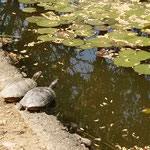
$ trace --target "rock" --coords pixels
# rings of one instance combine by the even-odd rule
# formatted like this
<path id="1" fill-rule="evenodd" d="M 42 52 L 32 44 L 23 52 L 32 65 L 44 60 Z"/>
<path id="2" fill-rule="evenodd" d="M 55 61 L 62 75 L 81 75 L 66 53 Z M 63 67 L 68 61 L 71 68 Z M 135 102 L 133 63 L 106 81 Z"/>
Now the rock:
<path id="1" fill-rule="evenodd" d="M 76 137 L 78 140 L 81 140 L 81 136 L 75 133 L 73 134 L 75 138 Z"/>
<path id="2" fill-rule="evenodd" d="M 90 140 L 86 138 L 81 138 L 81 143 L 85 144 L 85 146 L 90 147 L 91 145 L 91 140 Z"/>

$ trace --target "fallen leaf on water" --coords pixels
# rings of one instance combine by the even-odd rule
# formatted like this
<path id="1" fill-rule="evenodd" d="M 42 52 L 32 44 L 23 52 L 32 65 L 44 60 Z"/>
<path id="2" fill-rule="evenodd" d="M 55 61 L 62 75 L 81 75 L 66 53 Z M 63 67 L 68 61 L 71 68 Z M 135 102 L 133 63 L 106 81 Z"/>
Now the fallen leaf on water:
<path id="1" fill-rule="evenodd" d="M 109 102 L 112 103 L 114 101 L 112 100 Z"/>
<path id="2" fill-rule="evenodd" d="M 103 105 L 109 105 L 107 103 L 103 102 Z"/>
<path id="3" fill-rule="evenodd" d="M 93 140 L 97 141 L 101 141 L 101 138 L 96 138 Z"/>
<path id="4" fill-rule="evenodd" d="M 111 123 L 113 124 L 110 124 L 110 128 L 111 127 L 115 124 Z"/>
<path id="5" fill-rule="evenodd" d="M 107 96 L 106 98 L 105 96 L 105 100 L 108 100 Z"/>
<path id="6" fill-rule="evenodd" d="M 106 127 L 104 126 L 98 128 L 103 129 Z"/>
<path id="7" fill-rule="evenodd" d="M 99 145 L 97 144 L 93 144 L 97 147 L 99 147 Z"/>
<path id="8" fill-rule="evenodd" d="M 25 58 L 28 58 L 30 56 L 28 55 L 24 55 Z"/>
<path id="9" fill-rule="evenodd" d="M 61 62 L 60 62 L 57 63 L 63 65 L 65 64 Z"/>
<path id="10" fill-rule="evenodd" d="M 60 69 L 64 72 L 66 72 L 66 70 L 62 69 Z"/>
<path id="11" fill-rule="evenodd" d="M 150 114 L 150 108 L 147 108 L 145 109 L 141 111 L 146 114 Z"/>
<path id="12" fill-rule="evenodd" d="M 39 64 L 37 63 L 32 64 L 35 65 L 35 66 Z"/>
<path id="13" fill-rule="evenodd" d="M 20 51 L 20 53 L 26 53 L 27 51 L 28 50 L 24 50 Z"/>
<path id="14" fill-rule="evenodd" d="M 95 121 L 94 119 L 94 122 L 98 122 L 99 120 L 100 119 L 96 119 Z"/>
<path id="15" fill-rule="evenodd" d="M 58 66 L 56 65 L 52 65 L 51 68 L 56 68 Z"/>

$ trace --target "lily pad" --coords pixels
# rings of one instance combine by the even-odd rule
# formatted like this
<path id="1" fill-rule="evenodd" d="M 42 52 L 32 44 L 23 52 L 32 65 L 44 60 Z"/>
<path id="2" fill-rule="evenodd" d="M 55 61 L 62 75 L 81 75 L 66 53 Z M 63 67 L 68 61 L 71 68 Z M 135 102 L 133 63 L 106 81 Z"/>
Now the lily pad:
<path id="1" fill-rule="evenodd" d="M 77 30 L 76 29 L 75 34 L 79 36 L 90 37 L 95 35 L 97 33 L 95 31 L 91 30 L 83 30 L 79 29 L 81 30 Z"/>
<path id="2" fill-rule="evenodd" d="M 59 21 L 50 20 L 48 19 L 44 19 L 46 20 L 41 20 L 37 22 L 37 25 L 43 27 L 52 27 L 59 26 L 60 25 Z"/>
<path id="3" fill-rule="evenodd" d="M 37 8 L 31 7 L 26 7 L 28 8 L 23 8 L 22 11 L 25 12 L 30 13 L 38 11 L 35 9 Z"/>
<path id="4" fill-rule="evenodd" d="M 56 30 L 58 29 L 52 28 L 40 28 L 36 31 L 40 34 L 53 34 L 58 31 Z"/>
<path id="5" fill-rule="evenodd" d="M 67 12 L 65 13 L 69 12 L 72 12 L 76 10 L 74 7 L 67 6 L 67 7 L 56 9 L 55 10 L 59 12 Z"/>
<path id="6" fill-rule="evenodd" d="M 26 20 L 27 21 L 31 23 L 35 23 L 45 18 L 41 17 L 42 16 L 30 16 L 32 17 L 27 17 Z"/>
<path id="7" fill-rule="evenodd" d="M 55 38 L 53 36 L 49 35 L 42 35 L 37 38 L 37 39 L 45 42 L 52 42 Z"/>
<path id="8" fill-rule="evenodd" d="M 17 0 L 21 3 L 26 4 L 34 4 L 38 2 L 34 0 L 33 0 Z"/>
<path id="9" fill-rule="evenodd" d="M 80 46 L 84 44 L 84 41 L 80 39 L 73 39 L 69 40 L 71 39 L 67 39 L 62 42 L 62 43 L 67 46 L 73 46 L 71 47 Z"/>
<path id="10" fill-rule="evenodd" d="M 87 22 L 85 23 L 92 25 L 101 25 L 103 23 L 98 19 L 89 19 L 84 21 Z"/>
<path id="11" fill-rule="evenodd" d="M 91 12 L 90 16 L 93 18 L 97 19 L 101 19 L 102 17 L 102 13 L 100 12 Z"/>
<path id="12" fill-rule="evenodd" d="M 116 21 L 116 20 L 112 18 L 107 18 L 109 19 L 104 19 L 103 21 L 104 23 L 109 25 L 113 25 L 118 23 L 118 21 Z"/>
<path id="13" fill-rule="evenodd" d="M 62 31 L 55 32 L 54 37 L 61 39 L 70 39 L 70 40 L 75 38 L 77 36 L 72 32 L 66 31 L 62 30 Z"/>
<path id="14" fill-rule="evenodd" d="M 86 43 L 90 43 L 93 47 L 111 47 L 111 44 L 109 43 L 109 39 L 105 38 L 106 37 L 103 37 L 99 38 L 95 38 L 86 40 Z"/>
<path id="15" fill-rule="evenodd" d="M 150 75 L 150 64 L 140 64 L 134 67 L 134 71 L 140 74 L 143 74 Z"/>
<path id="16" fill-rule="evenodd" d="M 91 30 L 92 28 L 92 26 L 83 24 L 84 25 L 80 24 L 74 24 L 68 28 L 71 28 L 73 30 Z"/>
<path id="17" fill-rule="evenodd" d="M 149 59 L 150 57 L 150 52 L 142 51 L 137 51 L 135 58 L 141 61 L 144 60 Z"/>
<path id="18" fill-rule="evenodd" d="M 92 49 L 94 47 L 90 45 L 92 44 L 86 44 L 88 43 L 85 44 L 80 46 L 80 47 L 78 48 L 87 50 L 88 49 Z"/>
<path id="19" fill-rule="evenodd" d="M 130 59 L 134 58 L 135 54 L 136 56 L 136 51 L 129 48 L 125 49 L 123 49 L 119 54 L 120 57 L 126 58 L 130 58 Z"/>
<path id="20" fill-rule="evenodd" d="M 132 67 L 139 64 L 141 62 L 139 60 L 127 58 L 119 57 L 118 57 L 114 59 L 114 64 L 118 66 L 127 67 Z"/>
<path id="21" fill-rule="evenodd" d="M 99 26 L 95 26 L 94 28 L 95 30 L 106 31 L 110 30 L 110 26 L 101 25 Z"/>

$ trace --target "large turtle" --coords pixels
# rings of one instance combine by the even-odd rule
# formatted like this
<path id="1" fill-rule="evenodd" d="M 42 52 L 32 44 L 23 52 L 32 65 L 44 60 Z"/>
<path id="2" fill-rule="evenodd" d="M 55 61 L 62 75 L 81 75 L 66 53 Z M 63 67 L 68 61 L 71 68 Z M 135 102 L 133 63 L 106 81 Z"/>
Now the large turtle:
<path id="1" fill-rule="evenodd" d="M 37 81 L 37 78 L 43 73 L 40 71 L 36 73 L 35 73 L 32 78 L 21 78 L 10 83 L 6 85 L 6 87 L 1 91 L 0 96 L 7 102 L 16 102 L 20 100 L 28 91 L 37 86 L 36 79 Z"/>
<path id="2" fill-rule="evenodd" d="M 53 102 L 54 98 L 55 97 L 56 97 L 54 90 L 54 89 L 56 86 L 58 82 L 58 79 L 55 80 L 51 83 L 49 87 L 36 87 L 27 92 L 26 94 L 21 100 L 18 105 L 18 108 L 21 109 L 31 110 L 31 111 L 35 110 L 39 110 L 44 107 L 48 106 Z"/>

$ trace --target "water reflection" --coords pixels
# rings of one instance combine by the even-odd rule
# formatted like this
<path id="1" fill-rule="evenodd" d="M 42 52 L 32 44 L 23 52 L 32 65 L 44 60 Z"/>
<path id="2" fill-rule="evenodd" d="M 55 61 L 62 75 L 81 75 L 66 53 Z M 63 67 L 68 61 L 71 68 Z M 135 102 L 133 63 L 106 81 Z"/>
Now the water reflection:
<path id="1" fill-rule="evenodd" d="M 147 107 L 150 107 L 150 100 L 149 82 L 150 78 L 147 76 L 138 76 L 133 70 L 114 66 L 111 60 L 100 58 L 96 58 L 94 53 L 97 49 L 82 51 L 76 51 L 75 49 L 66 47 L 61 45 L 45 43 L 36 45 L 32 47 L 26 47 L 23 45 L 36 41 L 37 34 L 27 30 L 36 26 L 31 25 L 24 21 L 26 14 L 23 14 L 20 9 L 21 5 L 16 1 L 1 1 L 0 6 L 0 13 L 2 17 L 0 23 L 0 30 L 1 34 L 19 35 L 23 36 L 19 41 L 11 44 L 7 51 L 17 49 L 15 53 L 23 55 L 28 55 L 31 57 L 27 57 L 21 60 L 17 66 L 30 77 L 32 76 L 35 71 L 42 70 L 44 76 L 37 81 L 40 86 L 48 86 L 54 79 L 59 78 L 60 82 L 56 91 L 57 97 L 56 101 L 57 101 L 56 111 L 60 112 L 61 120 L 66 123 L 74 122 L 80 127 L 84 128 L 87 133 L 97 138 L 101 137 L 103 141 L 112 143 L 114 145 L 118 143 L 123 146 L 130 147 L 137 145 L 142 146 L 150 144 L 150 128 L 149 124 L 150 120 L 148 116 L 141 114 L 141 110 Z M 99 149 L 108 149 L 102 143 Z M 28 50 L 25 54 L 19 52 L 23 50 Z M 16 15 L 12 14 L 13 11 Z"/>

